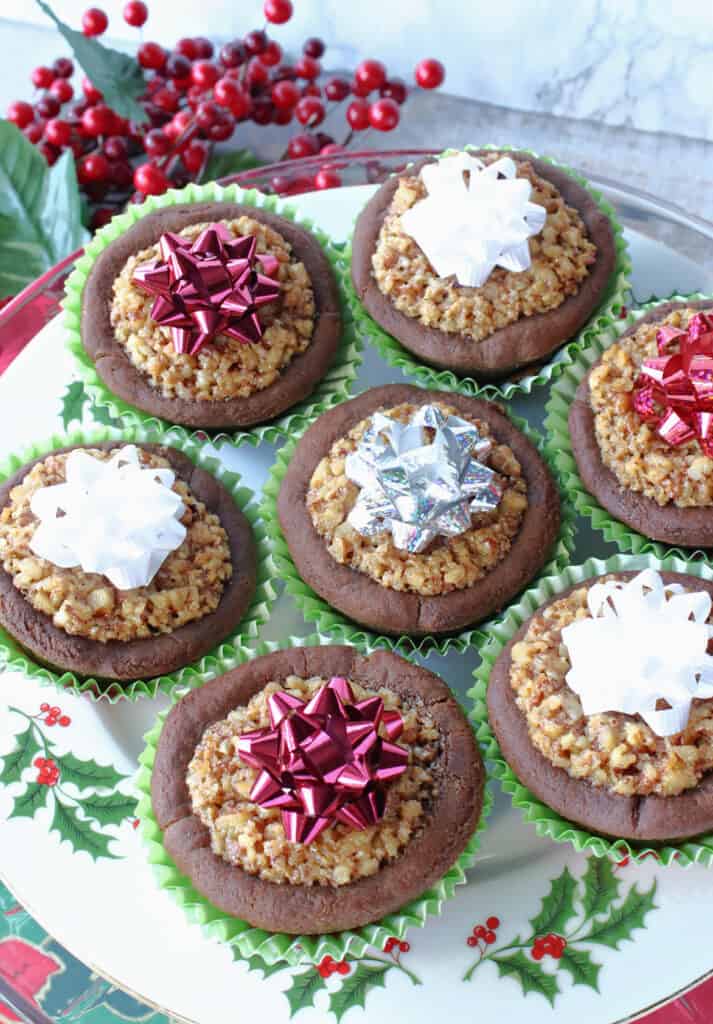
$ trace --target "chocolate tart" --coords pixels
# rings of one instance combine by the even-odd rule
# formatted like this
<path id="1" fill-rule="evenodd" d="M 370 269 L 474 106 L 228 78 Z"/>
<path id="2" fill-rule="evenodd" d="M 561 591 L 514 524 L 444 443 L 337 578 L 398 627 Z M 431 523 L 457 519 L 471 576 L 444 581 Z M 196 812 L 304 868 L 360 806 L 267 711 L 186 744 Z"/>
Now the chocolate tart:
<path id="1" fill-rule="evenodd" d="M 504 757 L 521 782 L 538 798 L 559 814 L 580 826 L 609 837 L 655 843 L 691 837 L 713 829 L 713 771 L 705 773 L 697 785 L 676 795 L 664 796 L 654 794 L 625 796 L 593 784 L 587 778 L 574 778 L 563 768 L 556 766 L 533 745 L 524 713 L 518 706 L 510 680 L 513 647 L 524 638 L 533 620 L 541 616 L 545 609 L 585 586 L 598 582 L 595 578 L 575 585 L 556 594 L 527 619 L 500 653 L 491 671 L 487 692 L 488 717 Z M 705 590 L 713 596 L 713 583 L 686 574 L 660 572 L 665 583 L 679 583 L 699 591 Z M 635 572 L 607 574 L 606 579 L 628 580 L 635 576 Z M 621 715 L 616 717 L 631 722 L 641 722 L 639 716 Z"/>
<path id="2" fill-rule="evenodd" d="M 318 241 L 306 230 L 288 219 L 258 207 L 229 203 L 174 204 L 143 217 L 102 251 L 91 268 L 82 296 L 81 329 L 83 343 L 102 380 L 115 395 L 141 410 L 170 422 L 196 428 L 223 429 L 246 427 L 269 421 L 308 396 L 327 372 L 336 354 L 341 334 L 340 298 L 337 284 L 330 265 Z M 116 338 L 111 321 L 111 298 L 113 284 L 127 260 L 134 254 L 154 245 L 165 232 L 179 232 L 189 225 L 237 218 L 247 216 L 272 228 L 288 242 L 294 255 L 303 263 L 311 282 L 315 303 L 315 320 L 312 338 L 306 349 L 293 357 L 273 383 L 246 396 L 214 400 L 163 395 L 153 384 L 148 376 L 134 365 L 123 346 Z"/>
<path id="3" fill-rule="evenodd" d="M 494 403 L 449 392 L 430 391 L 409 385 L 394 384 L 372 389 L 321 415 L 299 441 L 285 475 L 278 495 L 278 518 L 293 560 L 302 578 L 325 600 L 354 621 L 380 633 L 419 636 L 454 633 L 499 611 L 532 579 L 547 560 L 560 529 L 560 501 L 557 486 L 536 448 Z M 405 590 L 392 589 L 360 571 L 334 559 L 307 510 L 306 500 L 314 470 L 336 440 L 344 437 L 353 427 L 376 411 L 405 403 L 422 405 L 435 400 L 454 408 L 458 415 L 487 422 L 496 443 L 508 445 L 519 462 L 527 487 L 527 507 L 518 531 L 504 557 L 490 571 L 472 585 L 431 596 Z"/>
<path id="4" fill-rule="evenodd" d="M 553 185 L 568 206 L 578 211 L 590 240 L 596 247 L 596 258 L 577 291 L 551 310 L 521 317 L 479 341 L 464 333 L 446 331 L 423 324 L 417 319 L 400 311 L 379 288 L 372 270 L 372 259 L 383 223 L 403 175 L 396 174 L 381 186 L 364 208 L 356 223 L 352 245 L 352 278 L 358 297 L 374 320 L 408 350 L 429 365 L 485 381 L 502 379 L 521 368 L 544 360 L 583 327 L 601 302 L 615 266 L 616 250 L 611 222 L 586 189 L 560 168 L 520 151 L 503 151 L 503 155 L 531 165 L 536 175 Z M 429 158 L 408 169 L 408 176 L 416 176 L 423 166 L 434 161 Z M 468 150 L 470 154 L 482 158 L 492 156 L 492 150 Z"/>
<path id="5" fill-rule="evenodd" d="M 623 487 L 613 471 L 604 463 L 595 432 L 595 413 L 590 402 L 590 378 L 592 371 L 602 363 L 601 358 L 592 367 L 580 383 L 569 411 L 568 420 L 572 448 L 584 486 L 609 513 L 646 537 L 673 545 L 704 548 L 713 546 L 713 505 L 697 507 L 679 507 L 672 503 L 662 505 L 647 495 Z M 679 309 L 691 309 L 713 312 L 713 304 L 708 300 L 663 303 L 640 318 L 626 330 L 614 344 L 635 334 L 642 325 L 661 321 L 672 312 Z M 676 459 L 676 449 L 669 448 L 670 458 Z"/>
<path id="6" fill-rule="evenodd" d="M 210 682 L 184 697 L 169 713 L 159 739 L 151 783 L 152 807 L 162 832 L 165 849 L 196 890 L 220 910 L 268 931 L 305 934 L 319 934 L 360 927 L 398 909 L 433 885 L 457 860 L 477 826 L 483 803 L 485 772 L 470 726 L 447 686 L 434 674 L 387 651 L 364 656 L 348 645 L 294 648 L 259 657 Z M 223 859 L 212 850 L 209 830 L 193 811 L 187 780 L 188 767 L 206 728 L 226 717 L 230 711 L 245 704 L 271 681 L 282 682 L 289 676 L 327 678 L 338 674 L 370 691 L 388 689 L 406 704 L 425 710 L 441 733 L 439 752 L 432 768 L 439 780 L 422 828 L 414 834 L 396 857 L 381 864 L 375 873 L 338 885 L 269 881 Z"/>
<path id="7" fill-rule="evenodd" d="M 234 632 L 250 604 L 256 587 L 257 554 L 250 524 L 222 483 L 206 471 L 198 467 L 183 453 L 171 447 L 149 443 L 135 446 L 166 459 L 177 476 L 189 486 L 193 495 L 218 517 L 228 539 L 232 571 L 215 610 L 170 632 L 133 640 L 110 640 L 103 642 L 84 636 L 71 634 L 56 626 L 49 615 L 35 608 L 14 584 L 12 577 L 0 563 L 0 624 L 36 661 L 53 669 L 99 680 L 125 682 L 142 678 L 152 678 L 172 672 L 197 660 Z M 11 492 L 34 466 L 50 456 L 69 452 L 78 447 L 111 451 L 124 445 L 123 440 L 54 449 L 22 467 L 0 487 L 0 510 L 9 503 Z"/>

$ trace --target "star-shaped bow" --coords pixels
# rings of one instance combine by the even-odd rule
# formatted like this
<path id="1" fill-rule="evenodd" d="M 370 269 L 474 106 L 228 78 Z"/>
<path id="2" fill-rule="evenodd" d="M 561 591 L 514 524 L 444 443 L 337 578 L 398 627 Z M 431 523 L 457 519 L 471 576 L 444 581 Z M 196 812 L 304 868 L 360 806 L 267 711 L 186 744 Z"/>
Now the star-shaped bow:
<path id="1" fill-rule="evenodd" d="M 150 317 L 159 324 L 170 327 L 176 353 L 196 354 L 204 344 L 222 334 L 245 343 L 259 342 L 263 332 L 257 313 L 259 307 L 276 299 L 279 293 L 279 284 L 272 277 L 278 269 L 278 259 L 268 254 L 256 254 L 257 240 L 252 236 L 233 237 L 223 224 L 213 223 L 204 229 L 193 241 L 168 231 L 159 240 L 160 258 L 139 265 L 134 271 L 133 282 L 143 291 L 155 297 Z M 259 260 L 264 273 L 259 273 L 255 266 Z"/>
<path id="2" fill-rule="evenodd" d="M 240 735 L 237 750 L 242 760 L 259 771 L 250 793 L 250 799 L 264 808 L 280 808 L 283 825 L 288 841 L 309 844 L 329 825 L 340 822 L 360 830 L 377 823 L 383 817 L 386 801 L 384 784 L 402 774 L 409 763 L 407 751 L 395 743 L 403 728 L 403 721 L 398 711 L 384 711 L 382 698 L 375 696 L 356 703 L 349 682 L 344 677 L 334 677 L 317 691 L 308 703 L 285 691 L 275 693 L 267 699 L 271 727 Z M 380 724 L 389 738 L 384 740 L 379 734 Z"/>

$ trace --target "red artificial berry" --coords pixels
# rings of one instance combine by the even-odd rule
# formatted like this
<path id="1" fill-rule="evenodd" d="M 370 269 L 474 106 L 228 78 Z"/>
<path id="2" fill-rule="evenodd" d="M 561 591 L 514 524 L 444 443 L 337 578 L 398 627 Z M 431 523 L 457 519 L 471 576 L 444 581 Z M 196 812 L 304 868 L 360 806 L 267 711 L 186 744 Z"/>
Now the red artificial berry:
<path id="1" fill-rule="evenodd" d="M 174 53 L 169 56 L 166 62 L 165 71 L 166 76 L 174 80 L 181 80 L 190 77 L 192 81 L 192 70 L 191 63 L 183 54 Z"/>
<path id="2" fill-rule="evenodd" d="M 303 46 L 303 54 L 317 60 L 322 57 L 325 51 L 325 44 L 319 37 L 310 37 L 305 42 Z"/>
<path id="3" fill-rule="evenodd" d="M 241 90 L 238 84 L 233 80 L 229 78 L 223 77 L 216 82 L 213 91 L 213 97 L 216 103 L 224 107 L 231 108 Z"/>
<path id="4" fill-rule="evenodd" d="M 496 916 L 492 916 L 487 918 L 486 923 L 487 928 L 492 930 L 496 930 L 500 925 L 500 920 Z"/>
<path id="5" fill-rule="evenodd" d="M 121 190 L 126 190 L 132 185 L 133 179 L 133 170 L 130 164 L 125 160 L 115 160 L 110 165 L 110 181 Z"/>
<path id="6" fill-rule="evenodd" d="M 84 77 L 82 81 L 82 89 L 87 102 L 91 104 L 96 104 L 102 101 L 103 95 L 100 90 L 97 89 L 88 77 Z"/>
<path id="7" fill-rule="evenodd" d="M 283 126 L 288 124 L 292 121 L 293 115 L 292 109 L 284 108 L 276 108 L 273 103 L 272 123 L 274 124 Z"/>
<path id="8" fill-rule="evenodd" d="M 336 963 L 336 970 L 339 974 L 343 975 L 347 975 L 350 970 L 348 963 L 343 960 Z"/>
<path id="9" fill-rule="evenodd" d="M 252 107 L 252 100 L 249 94 L 242 89 L 238 89 L 231 104 L 229 109 L 234 118 L 239 121 L 243 120 L 250 114 Z"/>
<path id="10" fill-rule="evenodd" d="M 108 18 L 105 12 L 99 8 L 94 7 L 86 10 L 82 17 L 82 31 L 84 35 L 89 37 L 98 36 L 104 33 L 108 26 Z"/>
<path id="11" fill-rule="evenodd" d="M 318 143 L 314 136 L 307 134 L 298 134 L 288 141 L 287 151 L 289 156 L 294 159 L 315 155 L 318 151 Z"/>
<path id="12" fill-rule="evenodd" d="M 538 961 L 542 960 L 545 954 L 542 948 L 536 945 L 534 945 L 531 951 L 531 955 L 534 960 Z"/>
<path id="13" fill-rule="evenodd" d="M 393 937 L 387 938 L 387 940 L 383 948 L 383 952 L 387 954 L 391 953 L 397 940 Z"/>
<path id="14" fill-rule="evenodd" d="M 483 925 L 479 925 L 473 929 L 473 933 L 475 937 L 484 940 L 486 935 L 486 930 Z"/>
<path id="15" fill-rule="evenodd" d="M 109 174 L 109 162 L 103 154 L 99 153 L 92 153 L 83 158 L 78 167 L 78 175 L 80 182 L 84 183 L 105 180 Z M 56 716 L 53 708 L 53 715 L 51 724 L 55 724 Z"/>
<path id="16" fill-rule="evenodd" d="M 220 118 L 220 111 L 216 104 L 210 101 L 203 101 L 198 106 L 196 110 L 196 120 L 200 128 L 207 130 Z"/>
<path id="17" fill-rule="evenodd" d="M 341 184 L 341 177 L 336 171 L 330 168 L 324 167 L 315 174 L 314 183 L 316 189 L 322 190 L 339 187 Z"/>
<path id="18" fill-rule="evenodd" d="M 268 22 L 275 24 L 284 24 L 291 18 L 293 11 L 293 6 L 290 0 L 265 0 L 263 7 L 264 16 Z"/>
<path id="19" fill-rule="evenodd" d="M 158 90 L 153 97 L 153 102 L 159 110 L 168 113 L 174 113 L 178 108 L 180 101 L 180 95 L 174 88 L 165 87 Z"/>
<path id="20" fill-rule="evenodd" d="M 494 931 L 488 930 L 485 934 L 484 939 L 487 944 L 493 944 L 496 940 L 496 935 Z"/>
<path id="21" fill-rule="evenodd" d="M 445 76 L 445 71 L 444 67 L 438 60 L 432 59 L 422 59 L 416 66 L 414 74 L 417 84 L 424 89 L 434 89 L 440 86 L 444 80 Z"/>
<path id="22" fill-rule="evenodd" d="M 91 225 L 94 230 L 97 230 L 105 225 L 113 218 L 114 212 L 110 207 L 99 207 L 93 212 L 91 220 Z"/>
<path id="23" fill-rule="evenodd" d="M 403 953 L 408 953 L 410 950 L 410 943 L 407 941 L 402 941 L 400 944 L 400 951 Z"/>
<path id="24" fill-rule="evenodd" d="M 191 125 L 193 121 L 193 116 L 191 112 L 184 109 L 176 113 L 169 124 L 164 126 L 164 132 L 175 138 L 184 135 Z M 170 124 L 170 134 L 167 130 Z"/>
<path id="25" fill-rule="evenodd" d="M 325 114 L 325 109 L 322 101 L 313 96 L 307 96 L 300 99 L 295 108 L 295 114 L 298 121 L 305 126 L 315 127 L 323 122 Z"/>
<path id="26" fill-rule="evenodd" d="M 303 56 L 295 63 L 294 67 L 297 77 L 309 80 L 313 80 L 317 78 L 321 72 L 321 66 L 319 62 L 313 58 L 308 56 Z"/>
<path id="27" fill-rule="evenodd" d="M 370 87 L 354 80 L 350 84 L 350 92 L 354 95 L 360 98 L 365 98 L 370 95 L 371 91 Z"/>
<path id="28" fill-rule="evenodd" d="M 68 727 L 71 723 L 71 717 L 64 715 L 59 718 L 58 723 L 61 727 Z"/>
<path id="29" fill-rule="evenodd" d="M 193 83 L 206 89 L 214 85 L 220 76 L 220 73 L 216 65 L 209 62 L 200 60 L 194 63 L 191 68 L 191 78 Z"/>
<path id="30" fill-rule="evenodd" d="M 53 716 L 58 717 L 61 713 L 61 708 L 57 706 L 53 706 L 52 708 L 51 706 L 50 712 Z"/>
<path id="31" fill-rule="evenodd" d="M 251 61 L 247 68 L 245 78 L 247 84 L 251 86 L 256 86 L 261 87 L 267 84 L 269 80 L 269 73 L 265 67 L 258 59 Z"/>
<path id="32" fill-rule="evenodd" d="M 154 70 L 159 70 L 163 68 L 166 62 L 167 56 L 166 51 L 157 42 L 145 42 L 139 47 L 137 56 L 139 64 L 145 69 Z"/>
<path id="33" fill-rule="evenodd" d="M 354 74 L 355 82 L 369 91 L 377 90 L 386 82 L 386 68 L 381 62 L 374 60 L 364 60 L 358 65 Z"/>
<path id="34" fill-rule="evenodd" d="M 250 116 L 253 121 L 260 125 L 267 125 L 272 121 L 274 109 L 270 100 L 266 98 L 258 99 L 253 102 Z"/>
<path id="35" fill-rule="evenodd" d="M 324 965 L 320 964 L 317 968 L 320 975 L 323 979 L 327 979 L 331 974 L 331 969 Z"/>
<path id="36" fill-rule="evenodd" d="M 220 60 L 224 67 L 229 68 L 238 67 L 244 63 L 246 59 L 245 49 L 240 41 L 236 40 L 231 42 L 224 44 L 219 53 Z"/>
<path id="37" fill-rule="evenodd" d="M 401 105 L 405 102 L 408 92 L 405 83 L 399 79 L 389 79 L 380 87 L 379 92 L 381 97 L 390 99 Z"/>
<path id="38" fill-rule="evenodd" d="M 47 703 L 45 702 L 40 705 L 40 712 L 45 713 L 49 711 L 51 706 Z"/>
<path id="39" fill-rule="evenodd" d="M 104 104 L 99 104 L 87 109 L 82 116 L 81 123 L 83 132 L 87 135 L 91 136 L 106 135 L 112 134 L 115 126 L 115 116 L 109 107 Z"/>
<path id="40" fill-rule="evenodd" d="M 270 41 L 267 46 L 261 54 L 259 54 L 259 59 L 261 63 L 268 67 L 273 67 L 278 66 L 282 57 L 282 49 L 276 42 Z"/>
<path id="41" fill-rule="evenodd" d="M 68 145 L 70 141 L 72 132 L 71 125 L 67 121 L 55 118 L 48 121 L 45 126 L 44 132 L 44 136 L 48 142 L 60 148 Z"/>
<path id="42" fill-rule="evenodd" d="M 221 107 L 218 113 L 218 117 L 211 127 L 207 130 L 207 134 L 210 139 L 214 141 L 225 141 L 230 138 L 233 133 L 235 126 L 235 120 L 231 113 Z"/>
<path id="43" fill-rule="evenodd" d="M 74 63 L 68 58 L 59 58 L 52 64 L 52 69 L 56 77 L 65 78 L 70 78 L 74 72 Z"/>
<path id="44" fill-rule="evenodd" d="M 468 946 L 472 948 L 478 946 L 478 941 L 475 936 L 471 935 L 466 940 Z"/>
<path id="45" fill-rule="evenodd" d="M 262 53 L 268 44 L 268 39 L 265 32 L 258 30 L 254 30 L 245 36 L 243 42 L 245 49 L 249 55 L 254 56 Z"/>
<path id="46" fill-rule="evenodd" d="M 196 175 L 201 169 L 206 159 L 207 149 L 205 145 L 197 141 L 193 141 L 182 153 L 182 160 L 184 165 L 189 172 Z"/>
<path id="47" fill-rule="evenodd" d="M 277 81 L 270 93 L 272 101 L 277 108 L 285 110 L 290 110 L 295 107 L 300 98 L 300 92 L 297 86 L 292 82 L 288 80 Z"/>
<path id="48" fill-rule="evenodd" d="M 295 81 L 297 76 L 293 66 L 284 64 L 275 69 L 273 74 L 275 82 L 282 80 L 288 80 Z"/>
<path id="49" fill-rule="evenodd" d="M 140 28 L 145 24 L 148 18 L 148 9 L 146 4 L 140 0 L 130 0 L 126 4 L 123 10 L 123 17 L 126 23 L 133 27 Z"/>
<path id="50" fill-rule="evenodd" d="M 194 37 L 193 42 L 195 46 L 196 57 L 201 60 L 208 60 L 214 55 L 214 47 L 210 40 L 205 37 L 199 37 Z"/>
<path id="51" fill-rule="evenodd" d="M 66 79 L 58 78 L 51 85 L 49 91 L 61 104 L 69 101 L 74 97 L 74 90 L 70 82 Z"/>
<path id="52" fill-rule="evenodd" d="M 363 131 L 369 127 L 370 119 L 370 105 L 363 100 L 354 100 L 348 106 L 346 112 L 346 118 L 351 128 L 356 131 Z"/>
<path id="53" fill-rule="evenodd" d="M 378 100 L 370 105 L 368 109 L 369 122 L 372 127 L 380 131 L 391 131 L 398 125 L 400 117 L 399 105 L 393 100 L 384 98 Z"/>
<path id="54" fill-rule="evenodd" d="M 170 186 L 170 181 L 162 169 L 154 164 L 149 163 L 145 163 L 140 165 L 134 170 L 133 180 L 135 188 L 144 195 L 162 195 Z"/>
<path id="55" fill-rule="evenodd" d="M 45 762 L 45 758 L 38 757 L 33 761 L 33 765 L 38 768 L 40 768 L 44 767 Z"/>
<path id="56" fill-rule="evenodd" d="M 324 86 L 324 91 L 326 96 L 329 100 L 339 102 L 346 98 L 350 92 L 350 86 L 349 82 L 342 78 L 333 78 L 328 80 Z"/>
<path id="57" fill-rule="evenodd" d="M 54 81 L 55 75 L 52 69 L 46 66 L 38 66 L 31 72 L 31 80 L 34 86 L 38 88 L 48 88 L 52 83 Z"/>
<path id="58" fill-rule="evenodd" d="M 153 129 L 145 135 L 143 142 L 146 153 L 151 157 L 160 157 L 165 155 L 171 150 L 171 143 L 169 138 L 159 129 Z"/>
<path id="59" fill-rule="evenodd" d="M 42 117 L 48 119 L 55 116 L 59 113 L 61 105 L 57 99 L 50 94 L 45 94 L 37 103 L 35 107 L 36 112 Z"/>
<path id="60" fill-rule="evenodd" d="M 112 160 L 120 160 L 125 159 L 128 155 L 128 147 L 125 139 L 120 136 L 111 136 L 104 141 L 103 150 L 106 156 Z"/>
<path id="61" fill-rule="evenodd" d="M 187 58 L 192 61 L 198 58 L 198 47 L 196 42 L 193 38 L 187 37 L 183 37 L 176 42 L 175 50 Z"/>
<path id="62" fill-rule="evenodd" d="M 322 91 L 320 87 L 316 82 L 311 81 L 302 88 L 301 96 L 309 96 L 321 98 L 322 94 Z"/>

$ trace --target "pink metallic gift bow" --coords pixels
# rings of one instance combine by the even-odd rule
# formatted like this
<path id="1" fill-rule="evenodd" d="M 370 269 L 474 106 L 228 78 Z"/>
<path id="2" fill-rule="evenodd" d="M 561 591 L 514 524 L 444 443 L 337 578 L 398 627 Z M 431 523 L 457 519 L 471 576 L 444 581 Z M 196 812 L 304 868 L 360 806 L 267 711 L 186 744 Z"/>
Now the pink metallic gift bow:
<path id="1" fill-rule="evenodd" d="M 170 327 L 176 353 L 195 355 L 208 342 L 222 334 L 247 344 L 259 341 L 263 332 L 257 313 L 258 307 L 277 299 L 280 285 L 272 278 L 278 268 L 278 260 L 270 254 L 256 254 L 256 239 L 252 236 L 234 238 L 222 224 L 214 223 L 205 228 L 193 241 L 170 232 L 162 235 L 159 241 L 160 258 L 139 265 L 134 271 L 133 282 L 146 293 L 156 296 L 151 312 L 152 320 L 161 325 Z M 256 261 L 261 263 L 264 274 L 256 272 Z"/>
<path id="2" fill-rule="evenodd" d="M 384 711 L 382 698 L 375 696 L 355 703 L 351 688 L 346 678 L 335 677 L 319 689 L 308 703 L 282 690 L 267 699 L 271 727 L 243 734 L 238 738 L 238 752 L 242 760 L 259 771 L 249 798 L 264 808 L 280 808 L 284 830 L 289 841 L 309 844 L 329 825 L 340 822 L 360 830 L 377 823 L 383 816 L 386 802 L 385 783 L 401 775 L 407 769 L 408 751 L 393 742 L 402 733 L 403 721 L 398 711 Z M 389 739 L 382 739 L 377 732 L 381 724 Z"/>
<path id="3" fill-rule="evenodd" d="M 706 455 L 713 457 L 713 320 L 702 312 L 692 317 L 686 331 L 665 325 L 656 334 L 659 357 L 645 360 L 639 377 L 635 383 L 634 409 L 643 420 L 656 423 L 658 435 L 673 447 L 696 438 Z M 679 352 L 670 352 L 670 345 L 678 342 Z"/>

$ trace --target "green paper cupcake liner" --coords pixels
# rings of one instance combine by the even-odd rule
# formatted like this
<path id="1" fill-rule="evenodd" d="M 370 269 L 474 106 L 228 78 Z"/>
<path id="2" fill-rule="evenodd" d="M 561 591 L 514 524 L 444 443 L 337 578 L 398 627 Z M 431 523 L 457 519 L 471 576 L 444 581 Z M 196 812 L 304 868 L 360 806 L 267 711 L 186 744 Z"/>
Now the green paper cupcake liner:
<path id="1" fill-rule="evenodd" d="M 88 244 L 67 281 L 63 305 L 68 348 L 75 358 L 86 390 L 95 406 L 103 408 L 126 427 L 147 426 L 157 430 L 169 429 L 172 425 L 166 421 L 133 407 L 112 393 L 99 376 L 94 363 L 83 346 L 81 335 L 81 316 L 82 294 L 91 268 L 102 251 L 140 219 L 158 209 L 179 204 L 218 201 L 228 201 L 261 208 L 288 218 L 311 232 L 324 250 L 338 281 L 344 281 L 344 274 L 340 266 L 343 256 L 325 233 L 309 219 L 297 215 L 295 208 L 271 196 L 266 196 L 255 190 L 244 190 L 235 185 L 222 186 L 214 182 L 203 185 L 192 184 L 180 190 L 173 189 L 158 197 L 148 197 L 141 205 L 133 205 L 97 232 Z M 342 293 L 341 299 L 344 324 L 340 344 L 333 364 L 309 397 L 269 423 L 242 430 L 211 432 L 211 439 L 232 438 L 256 445 L 263 441 L 274 442 L 300 430 L 309 419 L 348 397 L 361 361 L 361 342 L 354 326 L 348 303 Z M 195 430 L 191 436 L 205 440 L 207 431 Z"/>
<path id="2" fill-rule="evenodd" d="M 530 394 L 534 388 L 544 385 L 557 378 L 580 350 L 586 349 L 590 341 L 590 333 L 603 317 L 616 316 L 624 304 L 630 288 L 631 263 L 622 227 L 611 204 L 580 174 L 564 163 L 522 147 L 489 144 L 481 146 L 466 146 L 464 150 L 487 149 L 502 152 L 517 150 L 562 169 L 586 189 L 609 219 L 613 229 L 616 252 L 615 268 L 601 303 L 588 322 L 572 339 L 564 344 L 543 366 L 531 371 L 524 369 L 523 376 L 497 383 L 480 383 L 472 377 L 462 377 L 449 370 L 439 370 L 421 362 L 388 333 L 370 316 L 357 297 L 350 280 L 351 246 L 345 252 L 343 282 L 359 333 L 373 343 L 382 356 L 389 364 L 414 377 L 426 387 L 492 398 L 510 398 L 519 394 Z M 440 155 L 445 157 L 457 151 L 450 149 Z"/>
<path id="3" fill-rule="evenodd" d="M 88 695 L 95 700 L 105 700 L 112 703 L 128 698 L 154 697 L 160 692 L 170 693 L 175 687 L 193 688 L 233 666 L 234 649 L 232 645 L 247 643 L 258 634 L 259 627 L 268 620 L 272 603 L 276 596 L 272 584 L 272 565 L 269 546 L 253 490 L 240 485 L 240 475 L 225 469 L 217 459 L 204 453 L 199 444 L 177 428 L 167 431 L 157 431 L 148 426 L 123 429 L 107 427 L 90 431 L 75 430 L 64 435 L 57 434 L 43 442 L 36 443 L 20 454 L 12 454 L 0 462 L 0 484 L 25 464 L 60 447 L 121 439 L 127 443 L 157 443 L 171 446 L 183 452 L 197 465 L 209 472 L 222 482 L 251 524 L 257 551 L 257 582 L 254 596 L 234 635 L 219 645 L 199 660 L 175 672 L 151 679 L 122 683 L 99 681 L 93 678 L 79 678 L 72 672 L 60 673 L 39 664 L 0 626 L 0 670 L 17 670 L 42 683 Z"/>
<path id="4" fill-rule="evenodd" d="M 576 850 L 619 861 L 626 857 L 638 863 L 651 856 L 665 866 L 675 863 L 685 867 L 695 863 L 709 866 L 713 864 L 713 833 L 672 844 L 647 843 L 610 838 L 591 833 L 566 819 L 538 799 L 522 784 L 505 759 L 489 723 L 486 697 L 489 677 L 497 657 L 521 625 L 546 601 L 569 587 L 601 574 L 622 571 L 640 571 L 647 568 L 689 574 L 708 581 L 713 580 L 713 568 L 700 562 L 691 563 L 674 556 L 659 559 L 652 554 L 638 555 L 617 555 L 605 560 L 590 558 L 582 565 L 566 567 L 559 575 L 543 579 L 491 625 L 480 647 L 481 663 L 474 672 L 475 684 L 467 693 L 474 703 L 470 716 L 484 756 L 488 761 L 493 777 L 499 780 L 504 791 L 511 795 L 513 805 L 522 811 L 525 821 L 534 824 L 537 834 L 560 843 L 570 843 Z"/>
<path id="5" fill-rule="evenodd" d="M 293 561 L 279 523 L 277 500 L 279 489 L 296 446 L 300 438 L 296 436 L 290 439 L 278 452 L 264 487 L 261 514 L 270 542 L 275 574 L 285 582 L 285 589 L 293 598 L 306 622 L 314 623 L 317 630 L 338 643 L 348 643 L 358 647 L 388 648 L 402 654 L 413 652 L 423 655 L 433 652 L 444 654 L 452 650 L 462 652 L 476 644 L 482 635 L 483 626 L 471 628 L 452 636 L 414 638 L 406 635 L 396 636 L 376 635 L 353 621 L 331 606 L 302 579 Z M 575 520 L 573 510 L 562 494 L 561 482 L 554 462 L 544 449 L 542 437 L 522 419 L 510 415 L 511 421 L 527 436 L 543 455 L 559 486 L 561 502 L 561 522 L 560 533 L 551 557 L 537 578 L 557 571 L 568 563 L 574 547 Z"/>
<path id="6" fill-rule="evenodd" d="M 370 947 L 382 948 L 389 936 L 403 938 L 410 927 L 423 927 L 428 917 L 439 914 L 445 901 L 451 899 L 456 887 L 466 881 L 465 871 L 473 865 L 480 840 L 493 804 L 492 794 L 486 782 L 483 807 L 477 829 L 456 862 L 436 884 L 417 898 L 381 920 L 356 930 L 322 935 L 294 935 L 266 932 L 220 911 L 194 889 L 189 879 L 180 873 L 163 846 L 162 833 L 153 814 L 150 791 L 151 777 L 158 741 L 168 709 L 160 714 L 155 725 L 145 736 L 146 748 L 139 758 L 140 768 L 135 782 L 140 795 L 136 813 L 141 823 L 142 834 L 160 888 L 167 890 L 194 923 L 200 924 L 208 936 L 228 944 L 236 959 L 258 956 L 268 965 L 283 962 L 290 964 L 317 963 L 328 953 L 336 960 L 362 957 Z M 289 637 L 284 645 L 275 642 L 259 643 L 253 649 L 237 646 L 234 650 L 233 665 L 239 664 L 282 647 L 315 646 L 327 639 L 314 634 L 308 637 Z M 174 702 L 180 697 L 175 691 Z"/>
<path id="7" fill-rule="evenodd" d="M 650 539 L 610 515 L 586 489 L 579 473 L 570 438 L 568 424 L 569 410 L 580 382 L 606 349 L 621 336 L 623 332 L 648 312 L 664 302 L 708 300 L 713 298 L 698 292 L 686 295 L 675 293 L 665 299 L 655 298 L 627 312 L 626 316 L 601 318 L 598 328 L 592 334 L 589 346 L 579 351 L 566 367 L 552 389 L 546 407 L 544 426 L 548 454 L 558 468 L 564 487 L 578 514 L 590 520 L 593 527 L 601 532 L 606 540 L 615 543 L 620 551 L 637 554 L 651 552 L 660 558 L 673 554 L 685 559 L 706 558 L 705 551 L 674 547 Z"/>

